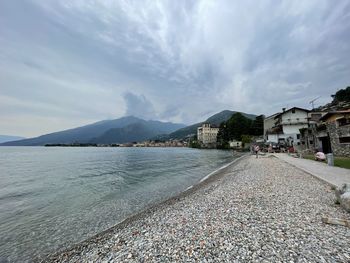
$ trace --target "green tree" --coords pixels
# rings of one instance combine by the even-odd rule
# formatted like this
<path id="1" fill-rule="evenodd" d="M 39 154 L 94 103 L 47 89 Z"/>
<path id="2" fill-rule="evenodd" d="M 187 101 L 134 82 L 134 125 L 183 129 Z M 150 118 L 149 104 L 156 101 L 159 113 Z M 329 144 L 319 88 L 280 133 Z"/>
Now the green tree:
<path id="1" fill-rule="evenodd" d="M 251 143 L 251 136 L 256 136 L 263 135 L 263 127 L 264 115 L 257 116 L 254 120 L 247 118 L 240 113 L 234 113 L 228 121 L 224 122 L 220 125 L 218 134 L 217 138 L 217 142 L 218 148 L 229 148 L 229 141 L 232 140 L 242 141 L 242 143 Z"/>
<path id="2" fill-rule="evenodd" d="M 256 117 L 255 120 L 253 120 L 250 133 L 252 135 L 258 136 L 263 135 L 264 116 L 265 115 L 260 115 Z"/>
<path id="3" fill-rule="evenodd" d="M 346 87 L 348 88 L 342 89 L 338 91 L 333 95 L 330 96 L 333 98 L 333 103 L 336 103 L 344 101 L 348 102 L 349 101 L 350 103 L 350 86 Z"/>
<path id="4" fill-rule="evenodd" d="M 229 147 L 228 140 L 229 142 L 228 135 L 228 130 L 226 126 L 226 122 L 222 122 L 219 127 L 219 131 L 217 137 L 217 148 L 224 149 L 230 148 Z"/>
<path id="5" fill-rule="evenodd" d="M 189 139 L 189 147 L 192 148 L 201 148 L 201 146 L 199 142 L 198 141 L 197 135 L 195 135 Z"/>
<path id="6" fill-rule="evenodd" d="M 234 139 L 235 140 L 240 140 L 242 135 L 245 134 L 250 134 L 250 130 L 252 122 L 251 120 L 245 117 L 240 113 L 235 113 L 227 122 L 228 135 L 228 139 L 230 140 Z"/>
<path id="7" fill-rule="evenodd" d="M 251 138 L 253 138 L 249 135 L 242 135 L 242 138 L 241 139 L 243 144 L 250 143 L 251 143 Z"/>

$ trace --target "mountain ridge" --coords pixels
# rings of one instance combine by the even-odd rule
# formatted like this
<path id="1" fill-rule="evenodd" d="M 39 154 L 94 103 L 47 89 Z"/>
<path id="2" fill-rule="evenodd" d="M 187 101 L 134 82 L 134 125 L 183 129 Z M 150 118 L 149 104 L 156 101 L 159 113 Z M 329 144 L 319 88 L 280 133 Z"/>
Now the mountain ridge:
<path id="1" fill-rule="evenodd" d="M 25 139 L 25 137 L 18 136 L 8 135 L 0 135 L 0 143 L 6 143 L 4 142 L 14 141 L 18 140 Z"/>
<path id="2" fill-rule="evenodd" d="M 204 121 L 187 126 L 182 124 L 152 120 L 146 120 L 133 116 L 128 116 L 117 119 L 100 121 L 74 128 L 42 135 L 37 137 L 1 143 L 0 146 L 42 146 L 46 144 L 60 144 L 83 143 L 109 144 L 114 143 L 122 143 L 155 139 L 167 140 L 172 139 L 183 139 L 189 136 L 197 133 L 197 128 L 206 122 L 217 126 L 226 121 L 237 111 L 224 110 L 211 116 Z M 246 118 L 255 119 L 256 115 L 241 112 Z"/>
<path id="3" fill-rule="evenodd" d="M 186 125 L 168 122 L 163 122 L 151 120 L 147 121 L 133 116 L 127 116 L 118 119 L 110 120 L 105 120 L 86 125 L 83 126 L 65 130 L 47 134 L 32 138 L 17 141 L 13 141 L 7 142 L 0 144 L 2 146 L 41 146 L 47 144 L 54 144 L 61 143 L 59 144 L 80 143 L 89 143 L 93 140 L 101 136 L 106 132 L 111 129 L 122 128 L 132 124 L 139 123 L 143 123 L 145 128 L 148 124 L 149 130 L 153 130 L 153 136 L 166 133 L 170 133 Z"/>

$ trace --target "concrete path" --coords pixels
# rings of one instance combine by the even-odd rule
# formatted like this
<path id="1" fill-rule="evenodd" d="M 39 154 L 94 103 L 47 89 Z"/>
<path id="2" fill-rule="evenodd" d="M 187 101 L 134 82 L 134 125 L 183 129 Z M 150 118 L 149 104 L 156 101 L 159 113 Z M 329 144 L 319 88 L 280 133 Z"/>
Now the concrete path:
<path id="1" fill-rule="evenodd" d="M 327 164 L 306 159 L 296 158 L 284 153 L 276 153 L 272 155 L 308 173 L 334 186 L 339 186 L 345 183 L 350 183 L 350 169 L 328 166 Z"/>

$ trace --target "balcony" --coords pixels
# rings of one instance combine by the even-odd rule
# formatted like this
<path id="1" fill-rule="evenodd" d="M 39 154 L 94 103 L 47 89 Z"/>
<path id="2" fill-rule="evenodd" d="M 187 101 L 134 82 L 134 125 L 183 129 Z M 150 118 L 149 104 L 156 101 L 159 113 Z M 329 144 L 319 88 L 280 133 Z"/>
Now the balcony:
<path id="1" fill-rule="evenodd" d="M 280 124 L 283 125 L 301 125 L 308 124 L 308 121 L 307 120 L 299 119 L 301 120 L 294 119 L 292 120 L 286 120 L 281 122 Z"/>

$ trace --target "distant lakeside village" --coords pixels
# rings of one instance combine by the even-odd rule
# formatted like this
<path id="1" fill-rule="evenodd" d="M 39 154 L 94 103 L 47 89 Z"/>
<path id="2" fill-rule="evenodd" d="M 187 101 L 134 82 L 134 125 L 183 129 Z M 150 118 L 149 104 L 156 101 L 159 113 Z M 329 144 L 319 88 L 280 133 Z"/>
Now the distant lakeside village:
<path id="1" fill-rule="evenodd" d="M 252 132 L 233 136 L 227 141 L 227 147 L 236 150 L 244 149 L 249 150 L 252 145 L 259 145 L 262 151 L 271 152 L 297 152 L 301 154 L 311 154 L 319 150 L 325 154 L 332 153 L 336 156 L 350 157 L 350 86 L 347 89 L 338 91 L 333 97 L 333 102 L 321 107 L 310 110 L 298 107 L 284 108 L 279 112 L 273 114 L 267 117 L 263 116 L 263 130 L 259 136 L 260 128 L 260 122 L 257 121 L 255 126 L 258 130 L 258 134 L 252 135 Z M 199 147 L 208 148 L 221 148 L 220 142 L 222 135 L 222 127 L 217 127 L 206 123 L 198 128 L 197 137 Z M 228 126 L 228 122 L 220 126 Z M 237 137 L 241 137 L 240 141 Z"/>
<path id="2" fill-rule="evenodd" d="M 298 107 L 284 108 L 281 111 L 266 117 L 264 115 L 256 116 L 253 120 L 238 112 L 233 114 L 228 120 L 216 125 L 209 122 L 205 122 L 198 126 L 196 134 L 189 134 L 180 139 L 162 139 L 148 140 L 141 142 L 137 142 L 105 144 L 85 143 L 57 144 L 47 144 L 44 146 L 67 146 L 72 147 L 76 146 L 80 147 L 84 146 L 107 147 L 186 147 L 210 149 L 233 149 L 239 151 L 251 150 L 252 145 L 259 145 L 262 152 L 285 152 L 305 154 L 311 154 L 319 150 L 325 154 L 332 153 L 336 156 L 350 157 L 350 98 L 349 100 L 350 87 L 347 88 L 339 91 L 334 95 L 332 103 L 310 110 Z"/>

